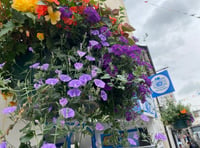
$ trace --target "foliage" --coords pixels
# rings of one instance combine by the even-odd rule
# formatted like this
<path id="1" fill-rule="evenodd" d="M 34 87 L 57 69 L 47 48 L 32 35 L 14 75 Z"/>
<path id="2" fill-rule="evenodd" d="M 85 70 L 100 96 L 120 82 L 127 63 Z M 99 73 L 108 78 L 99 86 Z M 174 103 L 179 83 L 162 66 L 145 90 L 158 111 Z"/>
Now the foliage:
<path id="1" fill-rule="evenodd" d="M 2 94 L 5 100 L 8 96 L 12 96 L 12 100 L 9 107 L 4 110 L 4 113 L 10 114 L 15 122 L 19 120 L 25 120 L 27 124 L 21 131 L 23 135 L 20 139 L 22 145 L 30 145 L 30 140 L 34 137 L 42 134 L 43 138 L 37 145 L 41 146 L 45 140 L 47 134 L 51 133 L 50 137 L 54 141 L 45 141 L 55 143 L 58 138 L 68 135 L 73 132 L 88 134 L 88 129 L 104 131 L 104 124 L 108 124 L 107 132 L 114 133 L 124 126 L 120 126 L 120 120 L 134 121 L 138 114 L 132 109 L 136 104 L 138 98 L 144 101 L 149 92 L 150 81 L 145 74 L 145 69 L 150 67 L 141 58 L 143 51 L 135 44 L 134 39 L 128 34 L 136 29 L 123 22 L 123 8 L 113 10 L 104 5 L 104 0 L 97 1 L 93 0 L 78 0 L 74 1 L 70 0 L 33 0 L 27 3 L 27 0 L 18 0 L 12 1 L 4 0 L 0 2 L 1 10 L 0 52 L 0 66 L 1 76 L 0 82 Z M 36 133 L 35 128 L 39 128 L 40 133 Z M 119 140 L 112 140 L 116 142 Z"/>
<path id="2" fill-rule="evenodd" d="M 180 102 L 177 104 L 176 104 L 172 102 L 168 101 L 167 104 L 168 105 L 164 108 L 162 108 L 161 113 L 161 117 L 164 123 L 164 124 L 168 125 L 172 125 L 173 124 L 178 120 L 185 120 L 189 126 L 190 125 L 191 125 L 194 120 L 190 110 L 190 107 L 186 105 L 181 104 Z"/>

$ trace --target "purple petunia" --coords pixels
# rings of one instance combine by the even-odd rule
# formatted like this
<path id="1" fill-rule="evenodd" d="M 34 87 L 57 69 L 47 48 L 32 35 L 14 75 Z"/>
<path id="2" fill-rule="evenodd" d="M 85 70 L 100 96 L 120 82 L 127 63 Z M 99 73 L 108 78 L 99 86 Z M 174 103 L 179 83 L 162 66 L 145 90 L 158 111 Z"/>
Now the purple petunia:
<path id="1" fill-rule="evenodd" d="M 45 84 L 52 85 L 52 86 L 56 85 L 59 81 L 59 79 L 55 78 L 47 78 L 49 79 L 45 80 Z"/>
<path id="2" fill-rule="evenodd" d="M 62 108 L 60 111 L 61 115 L 65 118 L 73 118 L 75 115 L 75 111 L 71 108 Z"/>
<path id="3" fill-rule="evenodd" d="M 34 86 L 34 87 L 36 90 L 38 89 L 43 85 L 39 83 L 35 83 Z"/>
<path id="4" fill-rule="evenodd" d="M 101 98 L 104 100 L 102 101 L 107 101 L 107 93 L 103 90 L 101 90 Z"/>
<path id="5" fill-rule="evenodd" d="M 95 61 L 95 58 L 91 56 L 86 56 L 86 59 L 89 61 Z"/>
<path id="6" fill-rule="evenodd" d="M 93 35 L 99 35 L 99 31 L 97 30 L 92 30 L 89 32 Z"/>
<path id="7" fill-rule="evenodd" d="M 0 143 L 0 148 L 6 148 L 7 147 L 7 143 L 4 141 Z"/>
<path id="8" fill-rule="evenodd" d="M 38 69 L 40 68 L 39 64 L 40 66 L 40 63 L 36 63 L 30 66 L 29 67 L 29 68 Z"/>
<path id="9" fill-rule="evenodd" d="M 77 54 L 81 57 L 82 57 L 87 53 L 79 50 L 78 49 Z"/>
<path id="10" fill-rule="evenodd" d="M 68 102 L 67 98 L 61 98 L 59 101 L 60 105 L 64 107 Z"/>
<path id="11" fill-rule="evenodd" d="M 5 62 L 0 64 L 0 69 L 2 69 L 5 64 Z"/>
<path id="12" fill-rule="evenodd" d="M 97 76 L 97 72 L 98 68 L 96 66 L 92 66 L 91 75 L 92 77 L 96 77 Z"/>
<path id="13" fill-rule="evenodd" d="M 133 138 L 136 140 L 140 139 L 139 138 L 138 134 L 136 133 L 135 132 Z"/>
<path id="14" fill-rule="evenodd" d="M 61 74 L 60 73 L 59 78 L 62 82 L 69 82 L 71 79 L 71 77 L 65 74 Z"/>
<path id="15" fill-rule="evenodd" d="M 101 40 L 102 41 L 106 41 L 107 40 L 106 36 L 102 35 L 104 34 L 99 34 L 98 36 Z"/>
<path id="16" fill-rule="evenodd" d="M 78 62 L 74 64 L 74 66 L 76 70 L 80 70 L 83 66 L 83 64 Z"/>
<path id="17" fill-rule="evenodd" d="M 47 71 L 49 66 L 49 64 L 47 63 L 45 64 L 44 64 L 41 66 L 40 67 L 41 70 Z"/>
<path id="18" fill-rule="evenodd" d="M 32 47 L 29 47 L 28 50 L 29 51 L 33 53 L 34 53 L 34 51 Z"/>
<path id="19" fill-rule="evenodd" d="M 56 145 L 52 143 L 47 143 L 43 144 L 41 148 L 56 148 Z"/>
<path id="20" fill-rule="evenodd" d="M 111 46 L 110 45 L 108 42 L 102 41 L 101 40 L 101 44 L 105 47 Z"/>
<path id="21" fill-rule="evenodd" d="M 95 128 L 97 131 L 101 131 L 104 130 L 104 126 L 100 123 L 97 123 Z"/>
<path id="22" fill-rule="evenodd" d="M 155 135 L 155 139 L 158 140 L 164 141 L 167 140 L 166 136 L 164 134 L 160 133 L 156 133 Z"/>
<path id="23" fill-rule="evenodd" d="M 56 69 L 55 72 L 55 73 L 59 75 L 63 72 L 60 70 Z"/>
<path id="24" fill-rule="evenodd" d="M 100 88 L 104 88 L 105 86 L 105 82 L 101 81 L 103 80 L 98 79 L 94 79 L 94 82 L 96 86 Z"/>
<path id="25" fill-rule="evenodd" d="M 100 43 L 94 40 L 90 40 L 89 43 L 89 44 L 91 47 L 95 46 L 99 44 Z"/>
<path id="26" fill-rule="evenodd" d="M 128 44 L 129 41 L 123 36 L 120 36 L 119 39 L 120 42 Z"/>
<path id="27" fill-rule="evenodd" d="M 132 138 L 128 138 L 128 142 L 132 145 L 136 145 L 136 143 Z"/>
<path id="28" fill-rule="evenodd" d="M 149 119 L 146 115 L 142 114 L 141 116 L 140 114 L 140 117 L 143 121 L 148 122 L 149 120 Z"/>
<path id="29" fill-rule="evenodd" d="M 91 75 L 87 74 L 82 74 L 79 78 L 80 82 L 81 80 L 82 85 L 84 85 L 89 81 L 92 79 Z"/>
<path id="30" fill-rule="evenodd" d="M 64 18 L 71 18 L 73 14 L 72 13 L 68 7 L 60 7 L 59 10 L 61 13 L 61 17 Z"/>
<path id="31" fill-rule="evenodd" d="M 71 89 L 67 91 L 67 94 L 71 97 L 76 97 L 80 96 L 81 92 L 82 91 L 76 88 L 75 89 Z"/>
<path id="32" fill-rule="evenodd" d="M 90 23 L 92 24 L 97 23 L 99 22 L 101 18 L 97 11 L 92 7 L 86 7 L 84 11 L 84 13 L 86 16 L 86 20 Z"/>
<path id="33" fill-rule="evenodd" d="M 81 86 L 82 84 L 80 80 L 74 79 L 75 80 L 71 80 L 68 84 L 68 88 L 69 87 L 77 88 Z"/>
<path id="34" fill-rule="evenodd" d="M 2 114 L 9 114 L 14 112 L 17 108 L 16 106 L 14 106 L 10 107 L 4 108 L 2 112 L 4 113 Z"/>

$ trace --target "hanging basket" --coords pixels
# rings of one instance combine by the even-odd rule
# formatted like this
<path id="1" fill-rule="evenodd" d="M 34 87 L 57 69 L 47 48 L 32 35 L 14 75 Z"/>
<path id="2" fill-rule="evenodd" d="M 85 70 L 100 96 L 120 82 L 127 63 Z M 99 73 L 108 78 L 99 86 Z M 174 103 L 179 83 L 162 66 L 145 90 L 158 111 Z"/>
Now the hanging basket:
<path id="1" fill-rule="evenodd" d="M 173 125 L 174 128 L 177 129 L 181 129 L 189 127 L 188 126 L 186 120 L 179 119 L 177 120 L 176 121 Z"/>

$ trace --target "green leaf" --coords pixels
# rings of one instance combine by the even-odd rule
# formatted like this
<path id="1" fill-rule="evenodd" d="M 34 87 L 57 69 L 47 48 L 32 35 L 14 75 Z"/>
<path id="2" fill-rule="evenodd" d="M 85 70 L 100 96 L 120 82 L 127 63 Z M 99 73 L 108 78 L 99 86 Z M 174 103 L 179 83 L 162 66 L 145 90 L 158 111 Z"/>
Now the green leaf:
<path id="1" fill-rule="evenodd" d="M 1 29 L 0 33 L 0 37 L 1 37 L 11 31 L 13 31 L 13 30 L 15 27 L 15 25 L 10 21 L 8 22 L 4 25 L 3 29 Z"/>
<path id="2" fill-rule="evenodd" d="M 30 130 L 31 131 L 27 131 L 29 132 L 25 135 L 21 137 L 20 138 L 20 142 L 23 143 L 29 142 L 34 136 L 34 131 Z"/>

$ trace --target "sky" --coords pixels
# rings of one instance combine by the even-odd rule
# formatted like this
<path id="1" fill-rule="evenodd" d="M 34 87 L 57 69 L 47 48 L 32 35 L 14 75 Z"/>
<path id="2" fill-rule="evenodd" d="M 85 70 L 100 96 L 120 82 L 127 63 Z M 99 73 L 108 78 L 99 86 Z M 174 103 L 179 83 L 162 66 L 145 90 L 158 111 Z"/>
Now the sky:
<path id="1" fill-rule="evenodd" d="M 193 99 L 192 103 L 195 103 L 197 100 L 200 104 L 200 18 L 196 18 L 200 15 L 200 0 L 134 0 L 124 0 L 124 2 L 127 12 L 130 24 L 136 29 L 133 35 L 140 40 L 138 44 L 147 45 L 150 51 L 156 71 L 166 67 L 168 71 L 175 89 L 174 93 L 177 100 L 182 100 L 182 101 L 186 98 L 191 98 L 194 94 L 195 96 L 199 95 L 195 100 Z M 193 14 L 196 16 L 189 16 Z M 148 34 L 147 38 L 145 34 Z"/>

